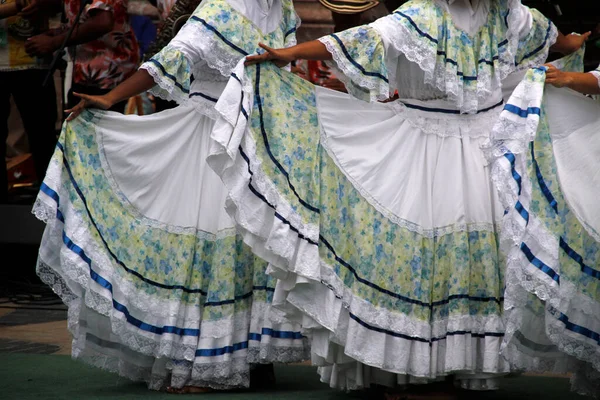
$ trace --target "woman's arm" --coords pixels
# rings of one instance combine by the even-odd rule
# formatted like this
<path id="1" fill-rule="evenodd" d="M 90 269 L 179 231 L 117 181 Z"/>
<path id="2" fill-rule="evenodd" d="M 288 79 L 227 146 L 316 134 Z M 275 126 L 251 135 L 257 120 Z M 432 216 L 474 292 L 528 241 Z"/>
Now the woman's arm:
<path id="1" fill-rule="evenodd" d="M 557 41 L 549 48 L 553 51 L 566 55 L 570 54 L 580 49 L 591 34 L 591 31 L 581 35 L 573 34 L 565 35 L 558 31 Z"/>
<path id="2" fill-rule="evenodd" d="M 97 39 L 112 31 L 114 26 L 114 17 L 112 11 L 100 10 L 91 10 L 90 17 L 76 27 L 68 41 L 67 46 L 72 46 L 89 42 Z M 50 54 L 59 49 L 66 37 L 67 32 L 51 36 L 46 34 L 38 35 L 28 39 L 25 45 L 25 49 L 28 54 L 35 56 Z"/>
<path id="3" fill-rule="evenodd" d="M 565 72 L 558 69 L 551 64 L 547 64 L 548 69 L 546 73 L 546 83 L 551 84 L 556 87 L 567 87 L 578 92 L 585 94 L 600 94 L 600 86 L 599 81 L 595 75 L 591 73 Z"/>
<path id="4" fill-rule="evenodd" d="M 66 121 L 70 121 L 77 117 L 84 109 L 89 108 L 109 109 L 115 104 L 128 99 L 152 88 L 155 84 L 154 80 L 147 70 L 143 69 L 139 69 L 136 73 L 105 95 L 100 96 L 96 96 L 74 93 L 74 95 L 82 99 L 78 104 L 71 109 L 65 111 L 70 113 Z"/>
<path id="5" fill-rule="evenodd" d="M 268 61 L 272 61 L 277 65 L 281 67 L 286 65 L 295 60 L 300 59 L 326 61 L 332 59 L 332 55 L 327 50 L 324 44 L 317 40 L 314 40 L 290 47 L 281 49 L 273 49 L 261 43 L 259 46 L 267 51 L 260 55 L 246 57 L 245 65 L 252 65 Z"/>

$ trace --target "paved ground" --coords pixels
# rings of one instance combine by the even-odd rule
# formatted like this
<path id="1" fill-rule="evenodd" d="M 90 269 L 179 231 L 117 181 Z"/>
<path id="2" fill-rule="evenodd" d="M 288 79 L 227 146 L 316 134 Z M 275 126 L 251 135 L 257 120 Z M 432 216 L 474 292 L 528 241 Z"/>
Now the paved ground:
<path id="1" fill-rule="evenodd" d="M 67 327 L 67 310 L 57 311 L 59 310 L 27 309 L 22 306 L 8 303 L 0 309 L 0 353 L 22 353 L 45 354 L 70 354 L 71 339 Z"/>

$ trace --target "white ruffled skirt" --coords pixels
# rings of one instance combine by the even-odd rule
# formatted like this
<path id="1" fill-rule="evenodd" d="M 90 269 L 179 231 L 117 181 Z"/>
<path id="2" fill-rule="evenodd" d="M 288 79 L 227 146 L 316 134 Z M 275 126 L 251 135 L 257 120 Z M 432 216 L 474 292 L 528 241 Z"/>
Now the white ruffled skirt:
<path id="1" fill-rule="evenodd" d="M 34 213 L 47 223 L 39 254 L 38 273 L 63 299 L 69 307 L 69 328 L 73 336 L 73 357 L 134 380 L 145 381 L 153 390 L 169 386 L 180 387 L 188 385 L 223 389 L 249 386 L 250 367 L 252 363 L 295 362 L 307 359 L 307 343 L 298 326 L 287 322 L 271 305 L 275 284 L 266 274 L 267 263 L 252 254 L 223 208 L 227 194 L 220 180 L 206 164 L 210 133 L 215 122 L 191 107 L 181 106 L 150 116 L 125 116 L 111 112 L 87 111 L 65 126 L 35 205 Z"/>
<path id="2" fill-rule="evenodd" d="M 499 354 L 505 331 L 503 316 L 504 260 L 499 251 L 499 228 L 504 210 L 491 179 L 491 171 L 480 147 L 490 138 L 491 128 L 503 107 L 495 103 L 475 116 L 460 115 L 445 103 L 412 101 L 369 104 L 352 99 L 347 95 L 315 87 L 291 75 L 263 65 L 257 70 L 249 69 L 243 82 L 231 80 L 217 108 L 223 115 L 213 130 L 213 148 L 208 160 L 229 190 L 228 210 L 254 252 L 270 262 L 270 274 L 279 279 L 273 303 L 301 324 L 312 341 L 312 362 L 320 367 L 321 379 L 337 389 L 356 389 L 376 383 L 391 386 L 435 381 L 454 374 L 464 388 L 493 390 L 497 385 L 496 378 L 510 372 L 509 363 Z M 231 106 L 237 97 L 238 108 Z"/>

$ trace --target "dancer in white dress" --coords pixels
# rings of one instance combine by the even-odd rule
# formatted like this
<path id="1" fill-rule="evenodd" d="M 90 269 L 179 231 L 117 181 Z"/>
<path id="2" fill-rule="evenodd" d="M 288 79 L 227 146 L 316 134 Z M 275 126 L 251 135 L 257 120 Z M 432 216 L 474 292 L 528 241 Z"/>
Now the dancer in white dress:
<path id="1" fill-rule="evenodd" d="M 219 178 L 206 166 L 210 133 L 214 124 L 214 107 L 236 63 L 247 54 L 255 53 L 262 40 L 279 47 L 293 45 L 298 21 L 291 0 L 204 0 L 170 44 L 144 64 L 136 74 L 104 97 L 82 96 L 85 100 L 75 107 L 63 130 L 33 212 L 48 223 L 40 247 L 38 273 L 69 305 L 69 328 L 73 336 L 73 357 L 135 380 L 146 381 L 151 389 L 195 387 L 225 389 L 249 386 L 251 364 L 300 361 L 307 358 L 307 342 L 297 325 L 290 324 L 270 307 L 276 281 L 265 274 L 267 263 L 255 256 L 237 233 L 233 223 L 224 210 L 226 192 Z M 87 106 L 106 107 L 152 87 L 153 94 L 180 103 L 177 108 L 149 116 L 124 116 L 110 112 L 85 110 Z"/>
<path id="2" fill-rule="evenodd" d="M 506 211 L 502 227 L 503 236 L 502 247 L 507 256 L 505 303 L 507 326 L 503 350 L 518 369 L 576 373 L 572 377 L 573 389 L 582 394 L 600 396 L 600 233 L 600 177 L 600 103 L 577 92 L 598 95 L 600 70 L 583 73 L 583 51 L 543 67 L 530 70 L 513 93 L 493 130 L 492 139 L 485 150 Z"/>
<path id="3" fill-rule="evenodd" d="M 394 387 L 412 383 L 430 383 L 452 375 L 464 389 L 494 389 L 498 378 L 512 369 L 500 353 L 506 328 L 503 317 L 505 261 L 499 251 L 499 228 L 504 212 L 481 147 L 490 139 L 491 129 L 503 108 L 502 81 L 510 74 L 543 64 L 551 46 L 565 54 L 580 47 L 585 37 L 561 35 L 547 18 L 514 0 L 423 0 L 408 2 L 393 13 L 372 23 L 283 50 L 264 46 L 264 55 L 246 57 L 249 67 L 239 64 L 229 85 L 216 109 L 222 114 L 213 131 L 213 150 L 208 161 L 229 189 L 228 209 L 256 253 L 271 262 L 270 273 L 279 279 L 273 303 L 298 320 L 312 340 L 312 358 L 324 382 L 341 389 L 356 389 L 376 384 Z M 307 83 L 263 61 L 273 60 L 281 64 L 297 59 L 332 60 L 351 95 L 369 103 Z M 400 100 L 382 104 L 375 101 L 388 99 L 398 89 Z M 232 107 L 231 99 L 237 95 L 237 107 Z"/>

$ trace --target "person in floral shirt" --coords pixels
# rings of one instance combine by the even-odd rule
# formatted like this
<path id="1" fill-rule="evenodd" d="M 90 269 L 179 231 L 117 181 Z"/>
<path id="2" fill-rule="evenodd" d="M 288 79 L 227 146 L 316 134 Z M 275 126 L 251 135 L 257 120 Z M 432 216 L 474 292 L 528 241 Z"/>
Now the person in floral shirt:
<path id="1" fill-rule="evenodd" d="M 136 71 L 140 60 L 138 44 L 134 34 L 129 24 L 127 10 L 127 0 L 93 0 L 91 4 L 87 5 L 78 27 L 74 31 L 69 43 L 71 56 L 74 60 L 73 83 L 68 99 L 69 105 L 77 104 L 78 100 L 73 93 L 81 93 L 93 95 L 100 95 L 108 92 L 131 75 Z M 35 36 L 28 41 L 26 48 L 29 54 L 36 55 L 52 53 L 59 48 L 65 37 L 66 29 L 62 32 Z M 81 5 L 81 0 L 64 0 L 65 15 L 68 21 L 68 26 L 74 22 Z M 112 110 L 123 112 L 125 105 L 125 101 L 113 106 Z"/>

